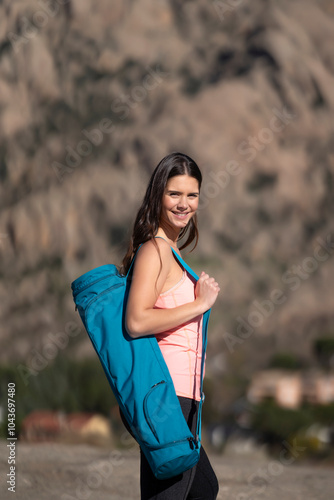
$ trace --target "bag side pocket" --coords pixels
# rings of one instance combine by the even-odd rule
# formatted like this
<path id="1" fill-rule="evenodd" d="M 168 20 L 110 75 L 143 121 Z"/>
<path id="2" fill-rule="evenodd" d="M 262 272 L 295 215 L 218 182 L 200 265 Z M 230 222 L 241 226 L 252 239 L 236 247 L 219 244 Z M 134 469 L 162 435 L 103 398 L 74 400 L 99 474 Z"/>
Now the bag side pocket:
<path id="1" fill-rule="evenodd" d="M 152 386 L 146 395 L 143 401 L 143 410 L 146 421 L 150 429 L 156 440 L 157 444 L 164 445 L 180 440 L 186 439 L 188 437 L 193 437 L 184 419 L 178 399 L 173 388 L 171 391 L 170 383 L 162 379 L 161 381 Z"/>

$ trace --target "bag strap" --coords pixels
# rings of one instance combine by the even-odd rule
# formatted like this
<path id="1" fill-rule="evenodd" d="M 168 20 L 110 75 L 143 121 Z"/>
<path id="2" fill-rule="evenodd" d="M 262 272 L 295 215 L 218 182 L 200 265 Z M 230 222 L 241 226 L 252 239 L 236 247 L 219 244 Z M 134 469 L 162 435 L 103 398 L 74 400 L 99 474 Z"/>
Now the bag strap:
<path id="1" fill-rule="evenodd" d="M 202 336 L 202 355 L 201 364 L 200 389 L 201 399 L 199 403 L 198 413 L 197 420 L 196 441 L 196 443 L 201 435 L 201 417 L 202 405 L 204 400 L 203 385 L 203 378 L 205 358 L 207 340 L 206 342 L 206 335 L 203 333 L 206 332 L 206 327 L 208 320 L 209 312 L 208 314 L 204 313 L 203 317 L 202 330 L 203 335 Z M 176 257 L 183 267 L 187 270 L 189 274 L 193 276 L 197 281 L 199 278 L 198 276 L 174 249 L 171 245 L 170 245 L 173 252 Z M 165 239 L 159 236 L 155 236 L 155 238 L 160 238 Z M 211 310 L 209 309 L 207 312 Z"/>
<path id="2" fill-rule="evenodd" d="M 130 266 L 126 275 L 126 277 L 127 279 L 129 275 L 133 265 L 134 261 L 139 249 L 142 245 L 142 242 L 138 247 L 132 259 Z"/>
<path id="3" fill-rule="evenodd" d="M 207 340 L 206 335 L 202 335 L 202 355 L 201 366 L 200 389 L 201 399 L 199 403 L 198 413 L 197 418 L 197 426 L 195 439 L 197 444 L 201 434 L 201 419 L 202 405 L 204 400 L 203 385 L 203 378 L 205 358 Z M 200 278 L 198 276 L 190 267 L 175 250 L 170 244 L 170 246 L 173 252 L 177 259 L 190 275 L 194 277 L 196 281 Z M 211 309 L 210 309 L 204 313 L 203 318 L 202 329 L 202 333 L 206 331 L 206 327 Z M 136 256 L 138 251 L 142 244 L 140 244 L 134 255 L 127 273 L 126 278 L 129 276 L 131 270 Z M 155 238 L 159 238 L 166 240 L 159 236 L 155 236 Z"/>

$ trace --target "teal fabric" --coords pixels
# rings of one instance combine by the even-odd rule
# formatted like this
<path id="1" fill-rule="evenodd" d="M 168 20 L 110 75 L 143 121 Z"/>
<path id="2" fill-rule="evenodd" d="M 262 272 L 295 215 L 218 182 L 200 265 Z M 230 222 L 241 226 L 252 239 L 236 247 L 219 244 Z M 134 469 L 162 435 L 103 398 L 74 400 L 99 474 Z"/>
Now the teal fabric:
<path id="1" fill-rule="evenodd" d="M 99 358 L 116 399 L 150 465 L 155 476 L 160 480 L 172 477 L 194 466 L 198 462 L 201 443 L 201 411 L 199 411 L 196 437 L 191 433 L 182 412 L 169 371 L 163 357 L 156 339 L 153 335 L 133 339 L 127 333 L 125 326 L 125 314 L 128 295 L 131 284 L 131 273 L 134 257 L 127 275 L 120 275 L 115 265 L 109 264 L 98 267 L 84 274 L 71 283 L 71 287 L 76 308 Z M 202 379 L 207 339 L 207 328 L 211 308 L 203 315 L 203 334 Z M 198 276 L 171 247 L 180 264 L 197 280 Z"/>

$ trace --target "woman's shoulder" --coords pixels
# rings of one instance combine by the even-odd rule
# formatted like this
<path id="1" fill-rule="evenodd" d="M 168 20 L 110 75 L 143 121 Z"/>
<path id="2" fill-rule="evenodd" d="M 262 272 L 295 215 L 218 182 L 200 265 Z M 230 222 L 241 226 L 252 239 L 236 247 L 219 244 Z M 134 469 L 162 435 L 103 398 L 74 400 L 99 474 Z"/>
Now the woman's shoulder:
<path id="1" fill-rule="evenodd" d="M 155 258 L 159 258 L 159 254 L 157 248 L 159 249 L 161 256 L 167 258 L 172 256 L 172 251 L 171 247 L 168 242 L 164 239 L 160 238 L 152 238 L 141 245 L 140 249 L 138 251 L 138 255 L 140 253 L 148 257 Z"/>
<path id="2" fill-rule="evenodd" d="M 156 263 L 160 264 L 159 252 L 163 264 L 169 266 L 173 259 L 173 255 L 171 247 L 167 241 L 161 238 L 152 238 L 141 245 L 141 247 L 139 248 L 136 260 L 148 262 L 152 265 Z M 154 244 L 156 241 L 156 245 Z"/>

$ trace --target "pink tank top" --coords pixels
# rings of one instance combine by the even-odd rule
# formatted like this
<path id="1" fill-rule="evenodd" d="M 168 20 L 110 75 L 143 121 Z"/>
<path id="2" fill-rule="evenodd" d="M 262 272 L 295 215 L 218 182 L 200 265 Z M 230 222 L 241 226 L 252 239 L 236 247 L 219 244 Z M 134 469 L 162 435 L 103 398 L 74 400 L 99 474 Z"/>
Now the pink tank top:
<path id="1" fill-rule="evenodd" d="M 201 400 L 200 389 L 201 361 L 202 355 L 202 333 L 203 313 L 190 321 L 170 330 L 156 334 L 156 338 L 171 375 L 177 395 L 197 400 Z M 192 276 L 184 269 L 182 279 L 170 289 L 160 294 L 154 306 L 155 309 L 160 308 L 173 308 L 195 300 L 195 286 L 196 282 Z"/>

